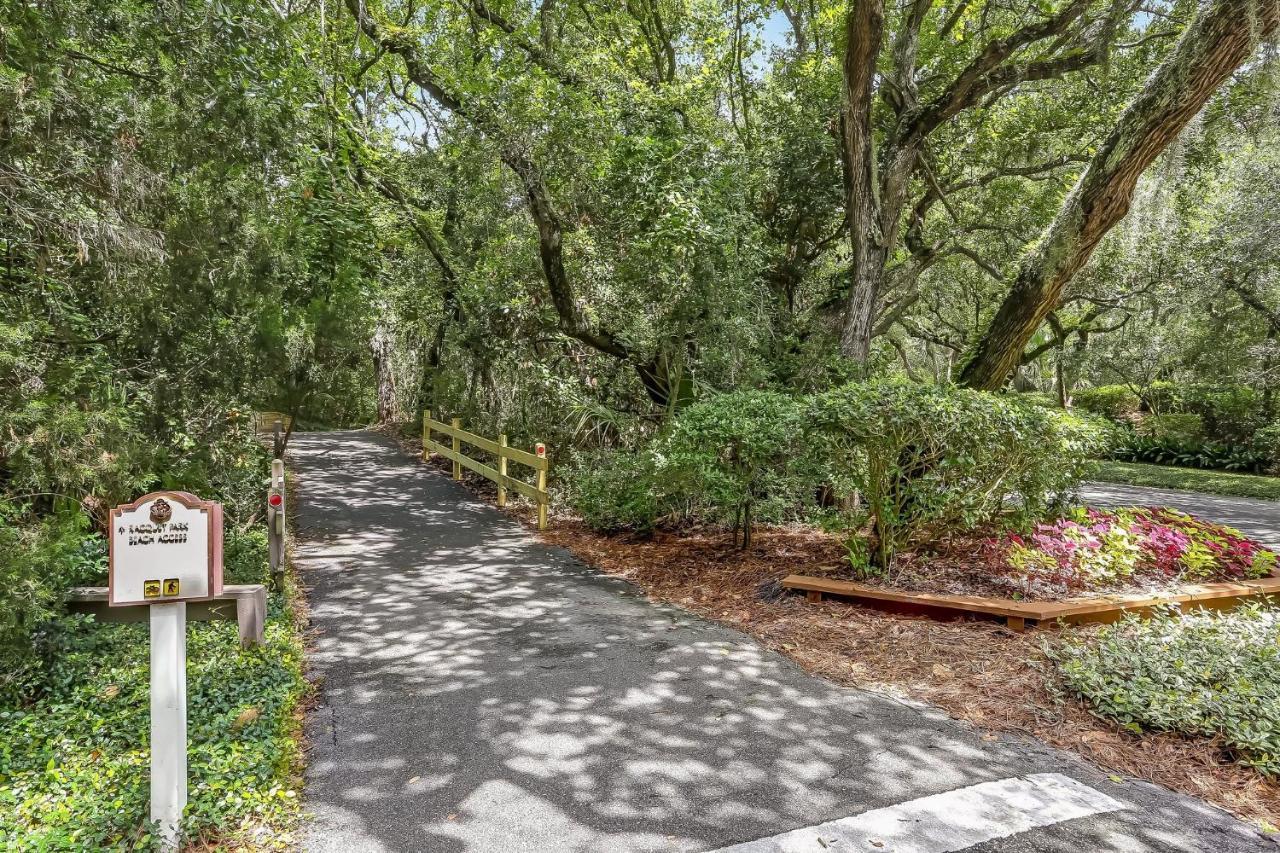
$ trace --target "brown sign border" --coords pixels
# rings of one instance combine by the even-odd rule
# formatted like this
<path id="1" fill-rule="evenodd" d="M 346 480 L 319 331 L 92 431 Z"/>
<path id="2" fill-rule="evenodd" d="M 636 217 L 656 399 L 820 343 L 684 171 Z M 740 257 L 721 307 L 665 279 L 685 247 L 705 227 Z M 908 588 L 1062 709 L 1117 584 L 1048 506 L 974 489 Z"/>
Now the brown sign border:
<path id="1" fill-rule="evenodd" d="M 111 510 L 108 534 L 109 554 L 108 605 L 114 607 L 146 606 L 152 604 L 207 601 L 222 595 L 223 579 L 223 508 L 219 502 L 205 501 L 193 494 L 182 491 L 165 490 L 149 493 L 129 503 L 120 505 Z M 177 502 L 187 509 L 199 510 L 204 513 L 208 527 L 208 596 L 194 596 L 161 597 L 143 602 L 131 601 L 118 603 L 115 599 L 115 560 L 117 521 L 124 513 L 136 510 L 143 504 L 158 497 Z"/>

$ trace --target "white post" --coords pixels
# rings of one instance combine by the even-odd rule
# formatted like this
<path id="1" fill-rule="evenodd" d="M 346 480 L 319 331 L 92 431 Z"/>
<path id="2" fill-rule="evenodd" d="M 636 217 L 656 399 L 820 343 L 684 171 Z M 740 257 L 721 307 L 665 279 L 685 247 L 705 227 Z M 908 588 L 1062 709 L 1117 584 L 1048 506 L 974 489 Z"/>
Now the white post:
<path id="1" fill-rule="evenodd" d="M 162 850 L 175 851 L 179 848 L 181 822 L 187 799 L 186 645 L 186 602 L 150 604 L 151 718 L 151 819 L 158 822 Z"/>

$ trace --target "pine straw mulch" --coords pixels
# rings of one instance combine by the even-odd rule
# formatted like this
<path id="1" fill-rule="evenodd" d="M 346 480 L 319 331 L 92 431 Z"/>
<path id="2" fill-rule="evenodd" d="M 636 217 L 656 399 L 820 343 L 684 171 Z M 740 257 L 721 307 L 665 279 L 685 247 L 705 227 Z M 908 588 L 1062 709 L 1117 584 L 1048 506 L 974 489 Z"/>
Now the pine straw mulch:
<path id="1" fill-rule="evenodd" d="M 840 684 L 921 700 L 987 730 L 984 739 L 997 740 L 999 731 L 1029 734 L 1057 747 L 1074 751 L 1098 766 L 1206 800 L 1269 829 L 1280 822 L 1280 783 L 1267 781 L 1254 770 L 1229 762 L 1219 741 L 1160 733 L 1133 735 L 1091 715 L 1081 702 L 1061 695 L 1041 645 L 1054 641 L 1058 629 L 1039 629 L 1018 634 L 997 623 L 977 621 L 940 622 L 929 618 L 895 615 L 831 599 L 815 604 L 781 590 L 778 581 L 788 573 L 831 574 L 847 559 L 837 539 L 811 529 L 779 528 L 757 530 L 753 548 L 740 552 L 721 531 L 657 532 L 652 538 L 594 533 L 574 518 L 555 516 L 546 532 L 532 531 L 545 543 L 563 547 L 604 573 L 624 578 L 644 591 L 651 600 L 671 604 L 752 635 L 768 647 L 792 658 L 805 670 Z M 496 486 L 466 471 L 463 483 L 478 495 L 492 499 Z M 532 529 L 534 516 L 532 504 L 517 500 L 508 509 Z M 400 439 L 406 450 L 421 453 L 418 441 Z M 449 462 L 434 457 L 429 464 L 448 472 Z M 1095 629 L 1074 626 L 1073 633 Z"/>

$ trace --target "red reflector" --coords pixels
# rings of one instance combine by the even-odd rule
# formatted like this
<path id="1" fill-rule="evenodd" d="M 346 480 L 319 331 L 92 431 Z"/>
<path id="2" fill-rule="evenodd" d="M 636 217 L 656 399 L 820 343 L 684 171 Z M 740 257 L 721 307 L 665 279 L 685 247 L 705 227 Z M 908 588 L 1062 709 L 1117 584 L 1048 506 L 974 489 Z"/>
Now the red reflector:
<path id="1" fill-rule="evenodd" d="M 269 498 L 269 502 L 271 506 L 280 506 L 283 502 L 283 497 L 279 494 L 272 494 Z"/>

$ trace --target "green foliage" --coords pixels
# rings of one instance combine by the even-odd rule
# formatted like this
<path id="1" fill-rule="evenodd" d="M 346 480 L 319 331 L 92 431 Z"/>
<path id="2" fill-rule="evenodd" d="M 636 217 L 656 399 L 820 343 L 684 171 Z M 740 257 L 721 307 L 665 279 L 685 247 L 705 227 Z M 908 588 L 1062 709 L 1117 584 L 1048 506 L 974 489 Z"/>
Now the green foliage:
<path id="1" fill-rule="evenodd" d="M 1261 397 L 1254 389 L 1244 386 L 1194 386 L 1184 391 L 1182 405 L 1184 411 L 1197 414 L 1202 418 L 1207 435 L 1220 442 L 1245 445 L 1252 439 L 1255 432 L 1263 426 Z"/>
<path id="2" fill-rule="evenodd" d="M 1263 471 L 1267 465 L 1267 454 L 1255 444 L 1234 444 L 1195 437 L 1195 427 L 1200 421 L 1200 415 L 1181 414 L 1160 416 L 1148 420 L 1190 419 L 1184 429 L 1176 426 L 1169 428 L 1162 423 L 1149 430 L 1131 431 L 1123 427 L 1121 433 L 1123 438 L 1114 444 L 1112 456 L 1118 460 L 1242 472 Z"/>
<path id="3" fill-rule="evenodd" d="M 106 550 L 100 537 L 85 537 L 81 517 L 75 515 L 53 516 L 37 524 L 16 525 L 0 503 L 0 702 L 15 700 L 32 687 L 29 680 L 35 651 L 33 644 L 36 631 L 59 612 L 63 593 L 70 586 L 102 582 L 106 580 Z"/>
<path id="4" fill-rule="evenodd" d="M 1088 460 L 1104 448 L 1109 430 L 1094 421 L 1022 403 L 1005 396 L 919 384 L 874 383 L 848 385 L 817 397 L 813 412 L 815 428 L 823 437 L 832 467 L 847 474 L 864 497 L 877 539 L 876 564 L 886 570 L 896 550 L 929 531 L 968 530 L 1006 511 L 1009 496 L 1016 497 L 1025 516 L 1038 517 L 1051 503 L 1074 488 L 1091 465 Z"/>
<path id="5" fill-rule="evenodd" d="M 1153 415 L 1163 415 L 1183 411 L 1184 394 L 1183 388 L 1180 384 L 1167 380 L 1157 380 L 1146 385 L 1140 392 L 1142 407 Z"/>
<path id="6" fill-rule="evenodd" d="M 1204 420 L 1200 415 L 1192 413 L 1169 413 L 1171 414 L 1152 415 L 1140 421 L 1135 430 L 1140 435 L 1161 442 L 1188 445 L 1200 442 L 1205 436 Z"/>
<path id="7" fill-rule="evenodd" d="M 1137 734 L 1146 731 L 1168 731 L 1197 736 L 1221 738 L 1233 757 L 1271 777 L 1280 774 L 1280 613 L 1275 608 L 1249 605 L 1228 613 L 1214 614 L 1202 610 L 1182 615 L 1160 613 L 1145 621 L 1133 615 L 1088 637 L 1071 637 L 1047 649 L 1067 688 L 1085 700 L 1095 714 Z"/>
<path id="8" fill-rule="evenodd" d="M 15 849 L 89 850 L 148 848 L 153 840 L 146 833 L 148 807 L 149 649 L 146 624 L 98 624 L 79 616 L 50 623 L 42 632 L 43 692 L 35 702 L 0 704 L 0 845 Z M 268 621 L 264 648 L 242 650 L 234 622 L 194 623 L 188 627 L 189 793 L 186 826 L 191 833 L 210 833 L 260 849 L 286 846 L 287 836 L 276 835 L 297 817 L 297 781 L 292 775 L 300 754 L 294 710 L 304 689 L 301 643 L 286 614 L 276 610 Z"/>
<path id="9" fill-rule="evenodd" d="M 1140 406 L 1140 398 L 1132 389 L 1124 385 L 1104 385 L 1098 387 L 1080 390 L 1073 395 L 1073 405 L 1085 411 L 1115 420 L 1122 420 L 1136 413 Z"/>
<path id="10" fill-rule="evenodd" d="M 1260 430 L 1256 434 L 1254 440 L 1254 448 L 1266 459 L 1269 473 L 1280 475 L 1280 421 Z"/>
<path id="11" fill-rule="evenodd" d="M 569 504 L 592 529 L 607 532 L 627 529 L 649 531 L 662 512 L 665 504 L 659 489 L 656 458 L 649 449 L 636 451 L 620 450 L 602 450 L 581 454 L 562 473 Z"/>
<path id="12" fill-rule="evenodd" d="M 805 439 L 805 405 L 802 400 L 777 392 L 743 391 L 719 395 L 681 410 L 659 452 L 663 473 L 671 488 L 690 502 L 696 513 L 733 522 L 735 529 L 742 528 L 744 548 L 749 544 L 754 519 L 778 521 L 796 516 L 798 508 L 813 501 L 820 484 L 818 462 Z"/>

